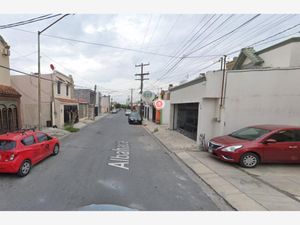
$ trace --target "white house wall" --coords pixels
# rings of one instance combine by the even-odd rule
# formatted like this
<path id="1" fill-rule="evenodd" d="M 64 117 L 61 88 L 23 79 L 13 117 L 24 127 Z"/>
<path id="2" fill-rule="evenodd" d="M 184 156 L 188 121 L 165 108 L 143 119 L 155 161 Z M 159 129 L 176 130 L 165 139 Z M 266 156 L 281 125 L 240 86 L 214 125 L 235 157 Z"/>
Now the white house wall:
<path id="1" fill-rule="evenodd" d="M 167 125 L 168 123 L 169 125 L 170 117 L 170 100 L 164 100 L 165 104 L 164 108 L 162 110 L 162 115 L 161 120 L 162 118 L 161 124 Z"/>
<path id="2" fill-rule="evenodd" d="M 201 82 L 203 83 L 198 83 L 187 87 L 178 89 L 171 92 L 170 98 L 170 102 L 171 104 L 190 103 L 196 103 L 201 101 L 202 96 L 204 96 L 205 92 L 205 82 Z"/>
<path id="3" fill-rule="evenodd" d="M 300 125 L 300 91 L 299 87 L 300 79 L 300 67 L 299 69 L 287 70 L 280 69 L 274 70 L 229 71 L 228 75 L 226 96 L 224 121 L 225 125 L 224 133 L 228 133 L 245 126 L 257 124 L 277 124 Z"/>
<path id="4" fill-rule="evenodd" d="M 199 83 L 193 84 L 176 90 L 171 90 L 170 99 L 170 109 L 169 128 L 172 129 L 176 128 L 177 114 L 176 104 L 193 103 L 199 103 L 198 114 L 197 140 L 197 144 L 200 145 L 201 143 L 200 135 L 205 134 L 205 140 L 206 140 L 214 136 L 221 133 L 220 123 L 216 122 L 216 118 L 218 114 L 218 108 L 219 100 L 221 93 L 221 89 L 223 73 L 222 71 L 210 71 L 205 74 L 206 80 Z"/>
<path id="5" fill-rule="evenodd" d="M 291 58 L 293 57 L 291 53 L 292 48 L 294 43 L 290 43 L 285 45 L 269 51 L 259 54 L 260 57 L 264 60 L 263 67 L 286 67 L 290 67 L 291 65 Z M 246 63 L 247 62 L 243 63 L 246 64 Z"/>
<path id="6" fill-rule="evenodd" d="M 293 67 L 300 67 L 300 46 L 299 42 L 295 42 L 297 43 L 291 43 L 292 47 L 291 45 L 291 52 L 292 56 L 290 60 L 290 66 Z"/>

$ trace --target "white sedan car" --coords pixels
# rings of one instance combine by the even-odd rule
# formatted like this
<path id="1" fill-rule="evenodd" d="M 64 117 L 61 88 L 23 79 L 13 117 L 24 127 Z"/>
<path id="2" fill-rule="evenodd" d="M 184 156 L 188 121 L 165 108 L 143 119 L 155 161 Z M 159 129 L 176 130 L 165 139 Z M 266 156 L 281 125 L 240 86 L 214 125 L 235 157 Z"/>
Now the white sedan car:
<path id="1" fill-rule="evenodd" d="M 130 115 L 131 111 L 132 110 L 127 109 L 125 112 L 126 117 L 127 116 Z"/>

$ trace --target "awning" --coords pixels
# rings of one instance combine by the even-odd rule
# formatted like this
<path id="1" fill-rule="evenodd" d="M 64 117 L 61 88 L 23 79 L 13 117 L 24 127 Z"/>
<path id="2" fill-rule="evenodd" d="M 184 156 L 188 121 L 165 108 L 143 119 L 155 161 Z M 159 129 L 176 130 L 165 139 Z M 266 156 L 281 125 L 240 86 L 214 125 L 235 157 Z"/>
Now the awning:
<path id="1" fill-rule="evenodd" d="M 17 98 L 21 97 L 21 94 L 19 93 L 13 88 L 9 86 L 4 85 L 0 85 L 0 96 L 5 97 L 19 97 Z"/>
<path id="2" fill-rule="evenodd" d="M 63 103 L 73 103 L 77 104 L 80 102 L 78 100 L 74 99 L 59 98 L 54 98 L 57 100 Z"/>

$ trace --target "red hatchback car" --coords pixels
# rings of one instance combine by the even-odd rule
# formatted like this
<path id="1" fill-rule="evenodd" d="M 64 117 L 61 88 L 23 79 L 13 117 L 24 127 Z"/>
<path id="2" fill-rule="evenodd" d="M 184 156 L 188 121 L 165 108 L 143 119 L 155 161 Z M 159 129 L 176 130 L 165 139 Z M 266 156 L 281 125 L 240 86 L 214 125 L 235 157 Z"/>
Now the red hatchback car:
<path id="1" fill-rule="evenodd" d="M 31 167 L 47 157 L 51 155 L 57 155 L 59 151 L 60 144 L 58 139 L 50 136 L 45 133 L 39 131 L 29 130 L 23 131 L 18 132 L 14 132 L 0 135 L 0 173 L 15 173 L 22 177 L 26 176 L 30 171 Z"/>
<path id="2" fill-rule="evenodd" d="M 259 162 L 286 163 L 300 163 L 300 127 L 279 125 L 258 125 L 244 128 L 225 136 L 215 137 L 208 142 L 208 151 L 223 161 L 239 163 L 242 167 L 250 168 L 255 167 Z"/>

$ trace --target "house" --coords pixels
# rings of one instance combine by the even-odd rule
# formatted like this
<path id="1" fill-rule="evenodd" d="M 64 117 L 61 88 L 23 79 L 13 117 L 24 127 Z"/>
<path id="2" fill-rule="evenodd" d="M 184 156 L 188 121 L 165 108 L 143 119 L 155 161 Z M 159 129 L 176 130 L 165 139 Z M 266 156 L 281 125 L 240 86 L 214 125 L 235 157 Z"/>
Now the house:
<path id="1" fill-rule="evenodd" d="M 90 89 L 75 89 L 75 97 L 76 99 L 80 99 L 85 101 L 88 102 L 88 118 L 93 120 L 95 117 L 95 108 L 96 96 L 96 92 Z"/>
<path id="2" fill-rule="evenodd" d="M 232 69 L 227 71 L 227 81 L 223 120 L 226 124 L 224 130 L 225 134 L 243 126 L 247 126 L 252 124 L 271 123 L 293 125 L 300 125 L 300 105 L 297 103 L 300 102 L 300 91 L 299 87 L 300 79 L 300 37 L 295 38 L 291 38 L 256 52 L 254 49 L 242 49 Z"/>
<path id="3" fill-rule="evenodd" d="M 158 98 L 158 96 L 153 93 L 154 98 L 152 102 L 151 100 L 146 101 L 144 100 L 145 103 L 144 108 L 144 118 L 153 122 L 158 123 L 156 124 L 168 125 L 170 120 L 169 118 L 170 116 L 170 88 L 172 88 L 172 86 L 170 83 L 168 90 L 161 90 L 159 98 L 163 100 L 164 102 L 164 107 L 160 110 L 158 111 L 153 105 L 153 101 L 157 100 Z"/>
<path id="4" fill-rule="evenodd" d="M 106 96 L 107 95 L 103 95 L 101 98 L 101 112 L 104 113 L 108 113 L 110 112 L 110 108 L 111 102 L 110 95 Z"/>
<path id="5" fill-rule="evenodd" d="M 78 112 L 79 118 L 79 120 L 83 120 L 88 119 L 88 115 L 89 103 L 84 99 L 79 99 L 81 98 L 77 99 L 78 100 L 79 108 Z"/>
<path id="6" fill-rule="evenodd" d="M 63 128 L 65 124 L 70 123 L 78 122 L 78 101 L 74 97 L 74 82 L 71 75 L 68 76 L 58 71 L 54 71 L 50 74 L 41 74 L 41 127 L 47 127 L 56 126 L 59 128 Z M 11 77 L 12 86 L 22 94 L 21 103 L 22 115 L 24 126 L 27 127 L 38 126 L 38 81 L 37 76 L 33 74 L 32 76 L 22 75 L 15 75 Z"/>
<path id="7" fill-rule="evenodd" d="M 213 71 L 200 76 L 195 79 L 180 85 L 174 87 L 170 89 L 170 119 L 169 128 L 175 130 L 196 141 L 199 146 L 201 145 L 205 136 L 210 137 L 214 136 L 214 128 L 215 124 L 219 125 L 216 120 L 218 112 L 218 106 L 220 97 L 222 76 L 222 71 Z"/>
<path id="8" fill-rule="evenodd" d="M 101 92 L 97 91 L 96 94 L 95 110 L 95 116 L 97 116 L 101 114 Z"/>
<path id="9" fill-rule="evenodd" d="M 22 124 L 20 110 L 20 102 L 21 94 L 17 91 L 11 86 L 11 79 L 10 72 L 8 69 L 0 67 L 0 135 L 9 131 L 13 131 L 21 128 Z M 0 65 L 9 68 L 10 65 L 9 61 L 10 51 L 10 47 L 5 41 L 0 34 Z"/>
<path id="10" fill-rule="evenodd" d="M 170 101 L 171 105 L 170 123 L 169 127 L 180 132 L 196 141 L 199 146 L 205 148 L 205 144 L 211 137 L 227 134 L 233 131 L 246 126 L 258 124 L 275 124 L 300 125 L 300 104 L 300 89 L 298 88 L 300 81 L 300 38 L 292 38 L 256 52 L 253 48 L 242 49 L 239 56 L 230 65 L 230 70 L 224 71 L 210 71 L 194 80 L 175 87 L 171 89 Z"/>

